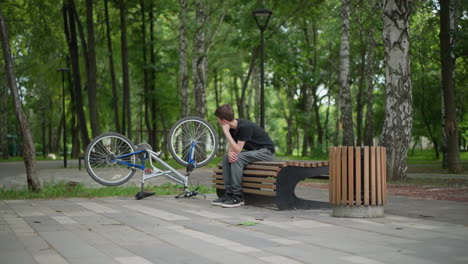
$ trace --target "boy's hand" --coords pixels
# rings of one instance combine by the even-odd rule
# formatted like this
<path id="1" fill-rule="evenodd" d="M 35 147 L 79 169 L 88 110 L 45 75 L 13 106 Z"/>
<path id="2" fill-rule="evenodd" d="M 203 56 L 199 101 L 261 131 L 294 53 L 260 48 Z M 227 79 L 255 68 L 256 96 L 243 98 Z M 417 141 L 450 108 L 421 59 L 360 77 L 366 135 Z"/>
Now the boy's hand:
<path id="1" fill-rule="evenodd" d="M 230 126 L 228 123 L 226 124 L 222 124 L 222 126 L 223 132 L 229 134 Z"/>
<path id="2" fill-rule="evenodd" d="M 228 153 L 228 158 L 230 163 L 234 163 L 238 161 L 238 154 L 236 152 L 232 152 L 232 151 Z"/>

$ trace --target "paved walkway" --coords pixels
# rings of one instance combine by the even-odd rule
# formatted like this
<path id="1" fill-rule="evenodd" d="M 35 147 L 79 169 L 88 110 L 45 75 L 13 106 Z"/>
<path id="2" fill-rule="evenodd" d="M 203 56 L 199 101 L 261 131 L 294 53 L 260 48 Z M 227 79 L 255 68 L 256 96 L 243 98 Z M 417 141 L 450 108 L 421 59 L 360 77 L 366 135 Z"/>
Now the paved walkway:
<path id="1" fill-rule="evenodd" d="M 401 197 L 389 197 L 384 218 L 366 219 L 335 218 L 330 216 L 331 211 L 327 206 L 314 210 L 278 211 L 270 208 L 250 205 L 239 208 L 226 209 L 209 205 L 214 196 L 209 194 L 207 198 L 175 199 L 171 196 L 154 196 L 138 201 L 130 197 L 118 197 L 87 199 L 80 198 L 45 200 L 0 200 L 0 263 L 170 263 L 373 263 L 468 263 L 468 203 L 414 199 Z M 48 174 L 91 184 L 84 170 L 56 168 L 52 163 L 39 164 L 39 174 L 42 179 Z M 0 163 L 0 186 L 8 182 L 25 181 L 25 176 L 13 165 Z M 300 197 L 322 201 L 328 201 L 327 190 L 300 188 L 296 192 Z M 194 179 L 202 182 L 209 182 L 210 170 L 199 169 Z M 240 225 L 250 222 L 256 224 L 252 226 Z"/>

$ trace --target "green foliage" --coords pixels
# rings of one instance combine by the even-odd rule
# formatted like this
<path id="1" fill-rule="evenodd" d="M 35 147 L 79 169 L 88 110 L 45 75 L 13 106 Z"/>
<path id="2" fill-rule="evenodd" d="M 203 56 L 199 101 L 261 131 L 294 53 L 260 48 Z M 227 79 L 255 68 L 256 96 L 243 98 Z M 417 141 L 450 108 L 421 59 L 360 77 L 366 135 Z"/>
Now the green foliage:
<path id="1" fill-rule="evenodd" d="M 255 9 L 265 7 L 273 10 L 265 35 L 265 56 L 266 128 L 276 145 L 279 153 L 306 159 L 327 159 L 327 151 L 335 139 L 337 113 L 340 29 L 340 1 L 306 0 L 278 1 L 274 0 L 260 1 L 234 0 L 230 1 L 206 1 L 211 17 L 204 25 L 208 29 L 205 38 L 211 48 L 208 55 L 207 96 L 208 120 L 218 129 L 213 113 L 216 107 L 214 77 L 216 72 L 220 103 L 231 103 L 237 110 L 236 86 L 239 91 L 247 77 L 253 49 L 259 45 L 260 37 L 259 30 L 251 13 Z M 62 6 L 63 2 L 50 0 L 36 1 L 17 0 L 5 2 L 2 6 L 8 25 L 23 106 L 30 122 L 38 151 L 42 151 L 42 140 L 46 138 L 46 151 L 60 152 L 61 118 L 62 80 L 57 68 L 68 67 L 69 50 L 65 39 Z M 144 113 L 152 110 L 141 106 L 145 98 L 156 101 L 155 120 L 149 121 L 157 127 L 158 148 L 164 149 L 170 127 L 180 117 L 181 103 L 179 88 L 178 48 L 180 6 L 177 0 L 143 0 L 145 19 L 142 18 L 141 1 L 126 0 L 126 9 L 129 57 L 132 123 L 134 131 L 132 141 L 148 141 L 149 136 L 145 126 Z M 414 109 L 413 137 L 430 137 L 433 142 L 441 142 L 441 117 L 438 7 L 435 1 L 429 1 L 415 10 L 411 22 L 411 56 Z M 361 77 L 362 53 L 372 37 L 376 41 L 374 65 L 374 135 L 378 138 L 382 129 L 385 103 L 383 47 L 381 39 L 382 21 L 378 10 L 368 1 L 352 1 L 351 12 L 350 60 L 351 64 L 350 77 L 354 114 Z M 104 17 L 104 1 L 94 1 L 95 27 L 98 79 L 97 99 L 102 132 L 115 131 L 110 72 L 108 58 L 112 55 L 115 65 L 120 118 L 122 114 L 122 76 L 120 14 L 117 1 L 109 1 L 110 30 L 113 54 L 109 55 Z M 466 1 L 457 1 L 461 4 L 457 40 L 457 61 L 456 84 L 461 138 L 468 139 L 468 122 L 466 92 L 468 71 Z M 247 86 L 245 101 L 247 118 L 255 121 L 259 119 L 259 56 Z M 192 56 L 195 33 L 195 5 L 191 1 L 188 7 L 187 41 L 189 86 L 192 90 Z M 75 112 L 72 107 L 70 81 L 67 75 L 65 88 L 67 131 L 76 130 L 76 120 L 72 123 Z M 86 73 L 83 43 L 78 40 L 85 115 L 89 116 L 86 92 Z M 144 94 L 144 69 L 155 71 L 154 91 Z M 11 102 L 8 108 L 8 133 L 19 135 Z M 75 0 L 78 17 L 86 36 L 85 2 Z M 317 118 L 323 129 L 323 143 L 318 142 Z M 312 107 L 314 92 L 317 96 L 318 118 Z M 150 41 L 150 22 L 154 23 L 153 42 Z M 150 3 L 153 7 L 154 19 L 149 21 Z M 303 151 L 304 138 L 309 138 L 309 147 Z M 226 15 L 214 37 L 221 15 Z M 145 47 L 148 53 L 145 65 L 142 53 Z M 150 62 L 150 50 L 154 51 L 155 62 Z M 139 137 L 140 123 L 143 128 L 143 138 Z M 367 35 L 372 26 L 374 30 L 374 36 Z M 68 147 L 74 143 L 69 135 Z M 191 92 L 191 106 L 193 110 L 193 92 Z M 147 41 L 143 42 L 143 31 Z"/>

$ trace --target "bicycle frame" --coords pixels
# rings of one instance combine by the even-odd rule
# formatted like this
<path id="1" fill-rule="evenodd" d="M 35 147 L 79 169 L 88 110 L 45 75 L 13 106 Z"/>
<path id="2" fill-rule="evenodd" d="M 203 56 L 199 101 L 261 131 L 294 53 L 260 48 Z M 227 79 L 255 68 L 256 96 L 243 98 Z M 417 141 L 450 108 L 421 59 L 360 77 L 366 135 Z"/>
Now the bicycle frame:
<path id="1" fill-rule="evenodd" d="M 141 150 L 127 154 L 115 157 L 112 161 L 120 164 L 129 166 L 133 169 L 140 169 L 143 173 L 141 181 L 142 187 L 145 181 L 149 179 L 161 176 L 165 176 L 184 186 L 184 190 L 187 188 L 188 180 L 188 175 L 183 175 L 178 171 L 158 157 L 158 153 L 148 149 L 143 149 L 145 150 Z M 141 165 L 128 162 L 120 160 L 119 159 L 134 155 L 142 154 L 143 153 L 146 155 L 141 159 L 142 161 Z M 195 166 L 193 159 L 193 151 L 194 145 L 192 145 L 189 152 L 189 165 Z M 153 160 L 159 163 L 168 169 L 164 171 L 158 168 L 153 164 Z M 149 159 L 152 170 L 145 167 L 145 162 Z M 145 156 L 148 154 L 148 157 Z"/>

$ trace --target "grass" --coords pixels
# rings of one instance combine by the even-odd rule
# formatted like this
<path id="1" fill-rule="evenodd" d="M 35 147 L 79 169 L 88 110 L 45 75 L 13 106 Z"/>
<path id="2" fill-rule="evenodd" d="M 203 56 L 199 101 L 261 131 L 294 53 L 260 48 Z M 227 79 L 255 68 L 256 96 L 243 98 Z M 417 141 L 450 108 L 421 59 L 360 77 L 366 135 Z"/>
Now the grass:
<path id="1" fill-rule="evenodd" d="M 304 182 L 317 183 L 327 183 L 330 181 L 326 179 L 305 179 Z"/>
<path id="2" fill-rule="evenodd" d="M 86 187 L 82 184 L 74 182 L 48 182 L 43 185 L 42 191 L 38 192 L 34 192 L 25 187 L 19 189 L 15 188 L 7 189 L 5 186 L 0 189 L 0 199 L 48 199 L 59 198 L 82 197 L 98 197 L 121 196 L 133 196 L 140 191 L 140 187 L 134 184 L 130 185 L 108 187 L 90 188 Z M 179 185 L 168 183 L 162 185 L 152 186 L 146 186 L 145 191 L 150 192 L 154 192 L 158 195 L 175 195 L 179 194 L 183 191 L 183 187 Z M 200 186 L 198 192 L 206 194 L 215 192 L 215 188 L 209 188 L 204 186 Z"/>
<path id="3" fill-rule="evenodd" d="M 24 160 L 22 156 L 10 156 L 9 159 L 4 159 L 0 157 L 0 162 L 19 162 Z M 46 157 L 44 159 L 43 155 L 36 155 L 36 159 L 37 161 L 50 160 L 55 160 L 53 159 L 52 158 Z M 62 160 L 62 157 L 60 156 L 56 156 L 59 158 L 55 159 L 56 160 Z M 70 159 L 70 157 L 67 158 Z"/>

